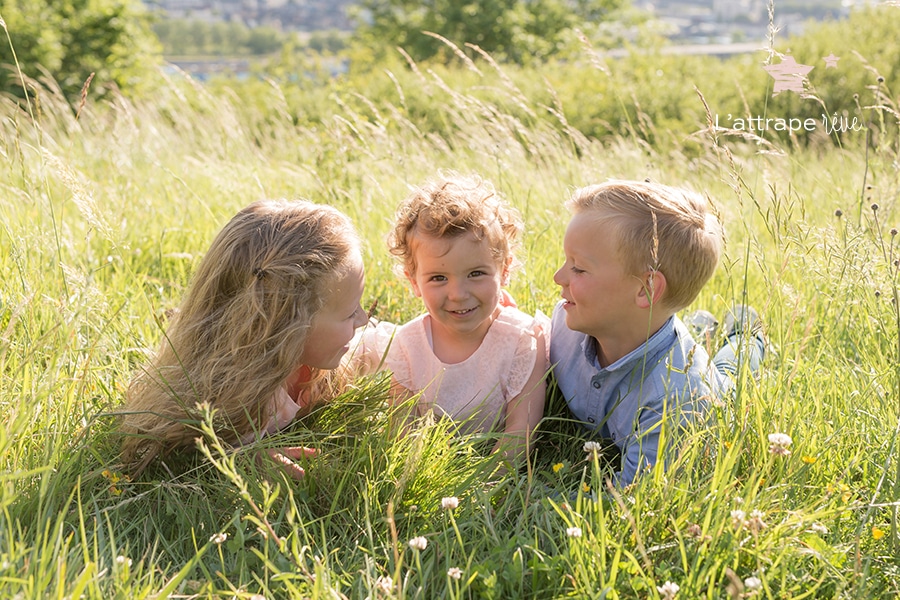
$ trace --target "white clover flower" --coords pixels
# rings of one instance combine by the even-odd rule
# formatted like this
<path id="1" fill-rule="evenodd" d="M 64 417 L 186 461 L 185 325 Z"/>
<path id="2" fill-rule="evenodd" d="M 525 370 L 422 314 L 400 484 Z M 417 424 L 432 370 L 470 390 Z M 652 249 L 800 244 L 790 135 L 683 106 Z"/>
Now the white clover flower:
<path id="1" fill-rule="evenodd" d="M 393 582 L 391 576 L 379 576 L 375 583 L 377 590 L 385 594 L 390 594 L 393 589 Z"/>
<path id="2" fill-rule="evenodd" d="M 746 514 L 743 510 L 735 509 L 730 512 L 730 515 L 732 522 L 733 527 L 738 528 L 743 527 L 746 523 Z"/>
<path id="3" fill-rule="evenodd" d="M 667 581 L 661 586 L 657 586 L 658 591 L 662 596 L 664 600 L 670 600 L 674 599 L 680 588 L 677 584 L 669 581 Z"/>
<path id="4" fill-rule="evenodd" d="M 215 543 L 215 544 L 219 545 L 225 542 L 228 537 L 227 533 L 216 533 L 209 538 L 209 542 Z"/>
<path id="5" fill-rule="evenodd" d="M 744 580 L 744 585 L 746 589 L 754 592 L 760 590 L 762 586 L 762 582 L 759 578 L 751 576 Z"/>
<path id="6" fill-rule="evenodd" d="M 410 548 L 422 551 L 426 549 L 428 543 L 426 538 L 422 536 L 418 536 L 409 540 L 408 544 Z"/>
<path id="7" fill-rule="evenodd" d="M 133 566 L 133 560 L 123 555 L 120 555 L 115 558 L 115 562 L 119 565 L 123 565 L 129 567 Z"/>
<path id="8" fill-rule="evenodd" d="M 792 444 L 792 440 L 789 435 L 782 433 L 772 433 L 768 435 L 769 447 L 769 452 L 775 455 L 782 456 L 788 456 L 792 453 L 789 448 Z"/>
<path id="9" fill-rule="evenodd" d="M 584 443 L 583 449 L 585 453 L 594 454 L 598 453 L 603 449 L 600 443 L 593 441 L 588 441 Z"/>
<path id="10" fill-rule="evenodd" d="M 456 567 L 450 567 L 447 572 L 447 576 L 455 580 L 459 580 L 463 574 L 462 570 Z"/>
<path id="11" fill-rule="evenodd" d="M 566 533 L 568 537 L 575 538 L 581 538 L 583 533 L 581 528 L 576 526 L 566 528 Z"/>
<path id="12" fill-rule="evenodd" d="M 765 515 L 762 511 L 757 510 L 753 510 L 750 514 L 747 524 L 753 533 L 758 533 L 767 527 L 766 523 L 762 520 Z"/>
<path id="13" fill-rule="evenodd" d="M 829 532 L 828 528 L 822 524 L 817 522 L 815 522 L 810 525 L 809 529 L 810 531 L 821 535 L 825 535 Z"/>
<path id="14" fill-rule="evenodd" d="M 459 499 L 455 496 L 451 496 L 442 498 L 441 502 L 441 506 L 443 510 L 452 510 L 458 508 L 459 503 Z"/>

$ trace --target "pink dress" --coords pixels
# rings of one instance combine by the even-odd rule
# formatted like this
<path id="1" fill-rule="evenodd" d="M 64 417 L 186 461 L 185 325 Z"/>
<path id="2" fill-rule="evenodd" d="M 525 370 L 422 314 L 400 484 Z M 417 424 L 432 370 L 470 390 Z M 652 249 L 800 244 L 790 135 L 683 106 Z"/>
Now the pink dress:
<path id="1" fill-rule="evenodd" d="M 297 404 L 283 385 L 275 393 L 267 405 L 267 421 L 255 430 L 247 433 L 240 438 L 240 443 L 244 445 L 254 442 L 266 435 L 275 433 L 285 428 L 293 421 L 297 413 L 309 403 Z M 311 373 L 308 368 L 302 366 L 299 378 L 295 383 L 306 383 L 310 381 Z M 301 393 L 300 398 L 302 403 L 305 396 Z"/>
<path id="2" fill-rule="evenodd" d="M 420 416 L 432 410 L 436 416 L 447 416 L 461 423 L 461 431 L 468 433 L 490 431 L 504 425 L 506 404 L 521 393 L 531 374 L 538 358 L 537 337 L 544 337 L 545 353 L 537 367 L 546 371 L 549 321 L 541 312 L 534 318 L 513 307 L 504 307 L 492 324 L 479 348 L 463 362 L 452 364 L 443 363 L 433 353 L 431 338 L 431 317 L 426 313 L 400 327 L 385 323 L 367 327 L 361 337 L 359 347 L 351 361 L 358 371 L 369 372 L 383 368 L 391 370 L 397 383 L 414 393 L 422 392 L 417 404 Z"/>

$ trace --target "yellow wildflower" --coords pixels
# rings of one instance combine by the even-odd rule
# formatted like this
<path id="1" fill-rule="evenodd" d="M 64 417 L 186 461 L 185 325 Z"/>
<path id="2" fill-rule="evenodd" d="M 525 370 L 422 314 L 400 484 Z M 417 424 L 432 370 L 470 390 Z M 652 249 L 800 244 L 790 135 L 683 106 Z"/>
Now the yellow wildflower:
<path id="1" fill-rule="evenodd" d="M 552 469 L 554 473 L 558 473 L 560 470 L 564 468 L 564 463 L 560 462 L 552 465 Z"/>
<path id="2" fill-rule="evenodd" d="M 876 526 L 872 526 L 872 533 L 873 539 L 878 540 L 879 540 L 884 537 L 885 533 L 884 531 Z"/>
<path id="3" fill-rule="evenodd" d="M 111 471 L 107 469 L 101 472 L 101 475 L 109 481 L 109 493 L 115 496 L 122 495 L 122 489 L 116 485 L 122 482 L 129 482 L 132 480 L 128 475 Z"/>
<path id="4" fill-rule="evenodd" d="M 802 461 L 807 464 L 813 464 L 817 462 L 817 457 L 809 456 L 807 455 L 802 457 Z"/>
<path id="5" fill-rule="evenodd" d="M 852 492 L 849 486 L 843 483 L 839 483 L 839 488 L 841 492 L 841 498 L 844 503 L 849 502 L 852 496 Z"/>

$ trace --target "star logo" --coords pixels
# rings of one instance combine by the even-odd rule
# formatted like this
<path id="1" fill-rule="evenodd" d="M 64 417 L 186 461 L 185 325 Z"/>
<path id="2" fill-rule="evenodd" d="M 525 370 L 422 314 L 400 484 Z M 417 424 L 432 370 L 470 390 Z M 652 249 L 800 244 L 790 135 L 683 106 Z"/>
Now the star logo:
<path id="1" fill-rule="evenodd" d="M 828 57 L 822 57 L 826 64 L 826 68 L 836 68 L 837 64 L 840 58 L 835 56 L 831 52 Z"/>
<path id="2" fill-rule="evenodd" d="M 763 67 L 775 79 L 773 90 L 773 97 L 784 91 L 791 91 L 801 93 L 804 91 L 804 81 L 807 75 L 814 67 L 797 63 L 792 56 L 786 56 L 782 62 L 776 65 L 770 65 Z"/>

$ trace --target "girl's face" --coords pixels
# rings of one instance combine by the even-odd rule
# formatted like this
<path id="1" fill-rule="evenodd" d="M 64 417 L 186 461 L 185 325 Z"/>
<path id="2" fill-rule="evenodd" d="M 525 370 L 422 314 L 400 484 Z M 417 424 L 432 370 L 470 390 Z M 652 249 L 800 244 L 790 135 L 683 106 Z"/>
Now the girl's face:
<path id="1" fill-rule="evenodd" d="M 361 255 L 355 251 L 350 260 L 350 268 L 342 275 L 331 279 L 331 283 L 327 290 L 324 305 L 313 319 L 311 328 L 300 359 L 301 364 L 320 369 L 333 369 L 339 366 L 341 358 L 349 349 L 349 344 L 357 328 L 367 323 L 367 315 L 360 305 L 364 284 L 364 271 Z"/>
<path id="2" fill-rule="evenodd" d="M 487 239 L 478 239 L 469 231 L 461 235 L 447 240 L 419 234 L 414 241 L 416 272 L 414 276 L 407 275 L 417 297 L 421 297 L 432 320 L 432 327 L 458 339 L 468 338 L 481 339 L 487 332 L 498 311 L 502 285 L 506 278 L 509 268 L 496 262 Z"/>

